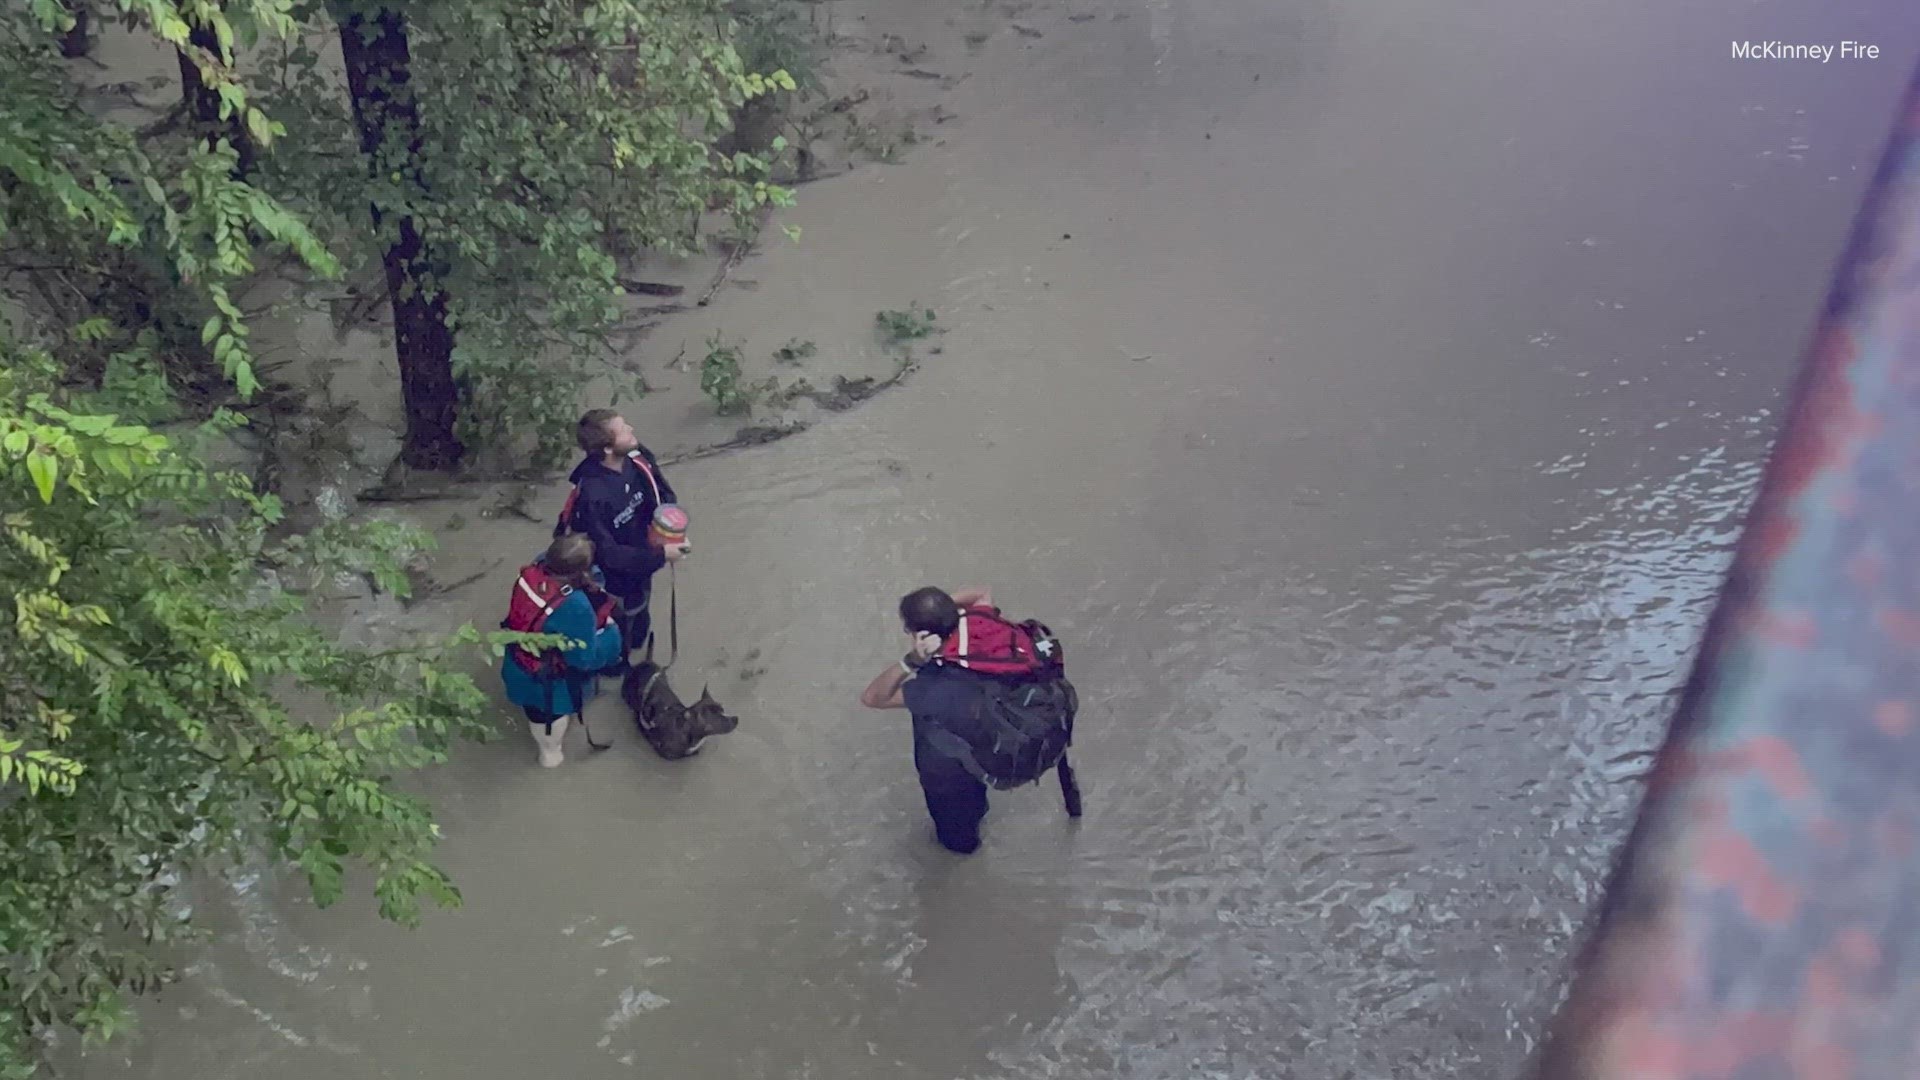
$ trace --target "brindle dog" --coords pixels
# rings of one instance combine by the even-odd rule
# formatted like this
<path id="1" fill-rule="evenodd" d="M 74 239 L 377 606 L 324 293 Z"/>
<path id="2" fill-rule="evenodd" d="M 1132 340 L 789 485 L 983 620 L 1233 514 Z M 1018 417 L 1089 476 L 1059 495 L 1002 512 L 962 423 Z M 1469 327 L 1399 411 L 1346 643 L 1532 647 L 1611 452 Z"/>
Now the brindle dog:
<path id="1" fill-rule="evenodd" d="M 622 681 L 622 696 L 633 713 L 638 730 L 660 756 L 668 760 L 680 760 L 697 753 L 709 737 L 733 732 L 738 724 L 738 717 L 727 715 L 704 687 L 701 697 L 691 706 L 683 704 L 667 683 L 664 671 L 648 660 L 633 666 Z"/>

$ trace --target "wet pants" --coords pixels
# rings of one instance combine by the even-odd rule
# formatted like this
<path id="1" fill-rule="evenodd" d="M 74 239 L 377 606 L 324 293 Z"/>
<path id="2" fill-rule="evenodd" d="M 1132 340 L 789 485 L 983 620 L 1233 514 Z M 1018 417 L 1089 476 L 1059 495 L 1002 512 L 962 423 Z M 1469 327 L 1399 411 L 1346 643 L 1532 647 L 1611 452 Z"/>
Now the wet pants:
<path id="1" fill-rule="evenodd" d="M 650 593 L 635 598 L 619 597 L 621 608 L 618 620 L 622 631 L 623 643 L 627 655 L 622 658 L 632 660 L 631 654 L 644 648 L 651 629 Z"/>
<path id="2" fill-rule="evenodd" d="M 987 787 L 970 776 L 957 777 L 950 774 L 932 778 L 922 774 L 921 783 L 926 805 L 933 822 L 938 840 L 948 850 L 961 854 L 971 854 L 981 846 L 980 825 L 988 810 Z"/>

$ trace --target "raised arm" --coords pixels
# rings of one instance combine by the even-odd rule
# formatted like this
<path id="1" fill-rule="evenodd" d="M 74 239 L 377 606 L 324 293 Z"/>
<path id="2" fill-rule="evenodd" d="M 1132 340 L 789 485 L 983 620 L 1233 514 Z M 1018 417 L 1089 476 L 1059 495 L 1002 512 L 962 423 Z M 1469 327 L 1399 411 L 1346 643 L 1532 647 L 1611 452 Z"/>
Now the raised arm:
<path id="1" fill-rule="evenodd" d="M 985 589 L 964 589 L 951 594 L 953 600 L 960 608 L 981 607 L 994 607 L 989 590 Z"/>
<path id="2" fill-rule="evenodd" d="M 874 709 L 896 709 L 905 708 L 903 688 L 912 677 L 913 672 L 903 660 L 894 663 L 873 678 L 860 695 L 860 701 L 863 706 Z"/>

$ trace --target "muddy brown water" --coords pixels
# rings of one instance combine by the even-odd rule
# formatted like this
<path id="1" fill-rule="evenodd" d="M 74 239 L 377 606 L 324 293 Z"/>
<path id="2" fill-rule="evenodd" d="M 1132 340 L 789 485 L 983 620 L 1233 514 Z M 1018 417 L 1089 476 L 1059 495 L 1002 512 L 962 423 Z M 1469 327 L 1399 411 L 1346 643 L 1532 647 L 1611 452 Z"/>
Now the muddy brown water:
<path id="1" fill-rule="evenodd" d="M 693 763 L 651 761 L 608 698 L 592 714 L 622 745 L 544 773 L 523 736 L 472 751 L 422 783 L 439 804 L 466 907 L 410 933 L 377 923 L 364 899 L 316 912 L 288 883 L 245 875 L 200 902 L 219 939 L 147 1014 L 147 1036 L 82 1063 L 84 1077 L 1272 1077 L 1507 1076 L 1524 1060 L 1551 1008 L 1711 600 L 1808 330 L 1920 36 L 1914 13 L 1871 2 L 1153 0 L 1002 8 L 879 0 L 837 7 L 842 30 L 933 42 L 920 67 L 960 75 L 943 144 L 805 190 L 802 243 L 769 250 L 732 318 L 799 312 L 850 323 L 918 298 L 949 328 L 913 383 L 786 443 L 675 470 L 695 521 L 697 556 L 682 571 L 684 692 L 707 680 L 744 723 Z M 905 718 L 858 709 L 857 690 L 900 649 L 888 608 L 900 591 L 926 581 L 982 586 L 1066 634 L 1086 703 L 1079 758 L 1089 816 L 1069 826 L 1050 787 L 997 797 L 983 854 L 954 861 L 932 848 L 910 768 Z M 1730 40 L 1877 42 L 1878 62 L 1733 62 Z M 538 528 L 491 523 L 450 540 L 516 555 L 540 542 Z M 461 615 L 497 619 L 490 594 Z"/>

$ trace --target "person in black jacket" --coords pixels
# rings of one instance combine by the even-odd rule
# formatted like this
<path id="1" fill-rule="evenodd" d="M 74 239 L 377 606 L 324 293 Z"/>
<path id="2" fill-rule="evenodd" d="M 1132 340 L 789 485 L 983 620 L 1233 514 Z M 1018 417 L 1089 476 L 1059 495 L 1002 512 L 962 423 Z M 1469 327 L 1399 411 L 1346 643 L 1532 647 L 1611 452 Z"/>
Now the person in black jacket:
<path id="1" fill-rule="evenodd" d="M 607 591 L 621 601 L 621 621 L 626 652 L 643 646 L 652 627 L 649 607 L 653 575 L 670 562 L 682 560 L 690 548 L 684 543 L 659 547 L 650 542 L 648 533 L 656 508 L 678 500 L 652 452 L 640 444 L 632 426 L 614 409 L 593 409 L 583 415 L 578 426 L 577 440 L 586 457 L 569 476 L 577 491 L 570 516 L 556 525 L 556 535 L 567 532 L 585 533 L 594 543 L 595 562 L 604 576 Z"/>
<path id="2" fill-rule="evenodd" d="M 904 596 L 899 603 L 900 622 L 911 643 L 906 657 L 879 673 L 861 694 L 860 704 L 873 709 L 908 709 L 913 730 L 913 756 L 927 809 L 940 845 L 957 854 L 971 854 L 981 846 L 980 825 L 988 811 L 988 788 L 957 760 L 939 748 L 932 731 L 967 722 L 980 695 L 978 675 L 947 665 L 926 662 L 958 627 L 965 608 L 993 605 L 986 589 L 969 589 L 950 594 L 931 585 Z"/>

